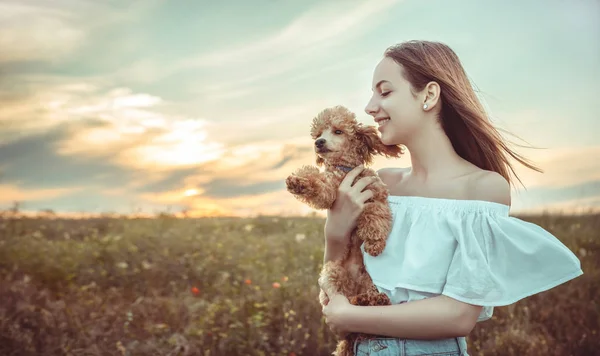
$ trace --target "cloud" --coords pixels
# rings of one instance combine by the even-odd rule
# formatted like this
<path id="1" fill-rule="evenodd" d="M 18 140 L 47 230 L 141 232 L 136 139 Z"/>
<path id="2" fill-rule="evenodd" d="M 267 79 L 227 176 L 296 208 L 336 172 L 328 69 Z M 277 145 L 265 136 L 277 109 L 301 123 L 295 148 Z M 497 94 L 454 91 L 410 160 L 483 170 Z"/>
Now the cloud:
<path id="1" fill-rule="evenodd" d="M 74 126 L 64 125 L 53 129 L 45 133 L 33 135 L 0 145 L 0 167 L 2 167 L 2 180 L 8 182 L 18 184 L 20 188 L 36 190 L 44 188 L 48 189 L 63 188 L 75 186 L 99 187 L 104 186 L 122 186 L 127 185 L 129 181 L 140 177 L 140 174 L 134 171 L 110 162 L 111 153 L 93 158 L 71 157 L 61 155 L 56 152 L 58 144 L 70 135 Z M 97 122 L 88 122 L 82 121 L 75 127 L 96 126 Z"/>
<path id="2" fill-rule="evenodd" d="M 143 195 L 144 199 L 162 204 L 178 204 L 177 207 L 183 206 L 182 210 L 186 210 L 189 216 L 255 216 L 259 214 L 272 215 L 302 215 L 312 212 L 313 210 L 297 200 L 289 193 L 284 190 L 279 190 L 250 196 L 246 195 L 226 197 L 218 199 L 209 198 L 200 196 L 186 199 L 182 199 L 180 194 L 165 193 L 152 195 Z"/>
<path id="3" fill-rule="evenodd" d="M 7 141 L 15 140 L 25 135 L 35 135 L 58 127 L 69 128 L 54 146 L 60 155 L 93 158 L 108 155 L 114 164 L 148 170 L 160 170 L 172 167 L 189 166 L 216 159 L 222 153 L 223 145 L 208 138 L 206 128 L 212 124 L 206 120 L 195 119 L 166 114 L 161 111 L 169 105 L 159 97 L 145 93 L 137 93 L 128 88 L 106 88 L 101 82 L 84 83 L 77 81 L 44 80 L 40 79 L 19 98 L 6 98 L 7 105 L 0 109 L 0 121 L 7 124 L 1 132 Z"/>
<path id="4" fill-rule="evenodd" d="M 222 144 L 208 141 L 203 127 L 209 123 L 202 120 L 184 119 L 178 120 L 159 116 L 155 118 L 147 118 L 125 125 L 121 122 L 112 121 L 109 127 L 94 128 L 78 132 L 67 140 L 63 141 L 59 149 L 60 153 L 66 155 L 76 155 L 93 156 L 99 153 L 110 152 L 115 152 L 113 161 L 123 166 L 128 166 L 146 170 L 164 170 L 170 168 L 194 166 L 201 163 L 218 159 L 223 151 Z"/>
<path id="5" fill-rule="evenodd" d="M 314 157 L 312 146 L 300 146 L 287 144 L 282 147 L 282 156 L 280 160 L 271 166 L 271 170 L 276 170 L 281 168 L 296 159 L 300 159 L 304 160 L 307 156 Z"/>
<path id="6" fill-rule="evenodd" d="M 195 172 L 190 171 L 180 175 L 175 174 L 152 188 L 168 188 L 162 191 L 154 190 L 144 187 L 139 197 L 157 204 L 175 204 L 186 207 L 191 215 L 244 215 L 262 213 L 276 213 L 296 214 L 309 211 L 295 200 L 285 189 L 285 178 L 294 170 L 304 164 L 311 164 L 314 160 L 314 154 L 309 146 L 292 143 L 272 142 L 264 142 L 260 144 L 254 144 L 227 151 L 220 160 L 206 163 L 198 167 Z M 187 191 L 196 191 L 195 195 L 187 196 Z"/>
<path id="7" fill-rule="evenodd" d="M 14 202 L 19 202 L 42 199 L 53 199 L 74 192 L 80 191 L 82 188 L 65 188 L 43 189 L 24 189 L 14 184 L 0 184 L 0 204 L 10 204 Z"/>
<path id="8" fill-rule="evenodd" d="M 277 191 L 285 188 L 284 180 L 280 179 L 250 183 L 246 183 L 242 176 L 237 179 L 231 179 L 227 180 L 219 179 L 215 179 L 203 185 L 203 196 L 209 198 L 227 198 L 241 196 L 254 196 L 274 191 Z"/>
<path id="9" fill-rule="evenodd" d="M 544 173 L 539 173 L 517 164 L 517 171 L 526 187 L 536 188 L 540 187 L 559 188 L 569 186 L 576 184 L 582 184 L 591 181 L 600 180 L 600 164 L 597 157 L 600 157 L 600 146 L 586 146 L 582 147 L 560 147 L 528 151 L 518 150 L 527 156 L 538 166 L 544 170 Z"/>
<path id="10" fill-rule="evenodd" d="M 202 166 L 198 167 L 195 166 L 190 168 L 176 169 L 164 172 L 158 177 L 149 182 L 138 185 L 135 189 L 136 192 L 143 193 L 155 193 L 178 190 L 181 190 L 188 186 L 185 182 L 188 177 L 193 177 L 197 172 L 202 170 Z M 119 195 L 117 191 L 116 195 Z"/>
<path id="11" fill-rule="evenodd" d="M 93 112 L 89 109 L 94 106 L 95 96 L 103 84 L 98 81 L 86 81 L 82 79 L 69 79 L 61 77 L 48 75 L 13 75 L 0 82 L 0 122 L 2 126 L 0 133 L 4 141 L 14 140 L 21 137 L 45 132 L 66 122 L 71 123 L 82 120 L 97 119 L 103 119 L 100 117 L 92 118 Z"/>
<path id="12" fill-rule="evenodd" d="M 571 184 L 566 186 L 556 187 L 538 187 L 531 189 L 524 193 L 515 195 L 512 206 L 512 210 L 518 212 L 526 212 L 555 211 L 559 210 L 567 213 L 576 212 L 582 212 L 600 209 L 600 180 L 592 180 L 583 183 Z"/>
<path id="13" fill-rule="evenodd" d="M 86 44 L 91 35 L 122 23 L 130 22 L 143 13 L 145 9 L 151 8 L 158 2 L 154 0 L 132 3 L 127 1 L 110 3 L 87 0 L 59 0 L 50 2 L 27 0 L 5 0 L 0 5 L 0 64 L 15 62 L 26 62 L 30 63 L 49 62 L 55 63 L 64 60 L 73 55 Z M 123 11 L 126 6 L 127 11 Z"/>
<path id="14" fill-rule="evenodd" d="M 295 55 L 312 51 L 324 45 L 328 46 L 341 43 L 339 41 L 352 39 L 356 33 L 375 23 L 374 16 L 397 4 L 399 0 L 384 0 L 380 1 L 363 1 L 354 7 L 342 2 L 334 2 L 324 3 L 307 11 L 276 34 L 261 40 L 242 45 L 234 48 L 222 49 L 194 58 L 187 59 L 181 62 L 180 66 L 184 68 L 210 66 L 226 66 L 271 58 L 274 55 Z"/>
<path id="15" fill-rule="evenodd" d="M 222 100 L 242 97 L 254 92 L 251 88 L 268 79 L 290 72 L 298 71 L 301 66 L 311 63 L 317 69 L 323 66 L 321 61 L 331 55 L 329 48 L 338 47 L 364 34 L 377 26 L 380 15 L 400 2 L 400 0 L 355 0 L 323 2 L 304 11 L 292 21 L 273 31 L 269 35 L 249 41 L 242 36 L 230 41 L 223 41 L 213 47 L 217 49 L 186 55 L 184 59 L 165 66 L 157 60 L 143 58 L 119 69 L 110 76 L 124 80 L 146 83 L 158 81 L 184 72 L 197 74 L 202 79 L 190 81 L 189 90 L 199 95 L 206 95 L 209 100 Z M 353 55 L 349 62 L 357 60 Z M 216 73 L 215 69 L 226 69 Z"/>
<path id="16" fill-rule="evenodd" d="M 10 1 L 0 3 L 0 42 L 0 63 L 5 62 L 50 60 L 66 56 L 78 47 L 85 40 L 85 32 L 77 26 L 76 19 L 73 15 L 61 9 L 37 6 L 32 4 L 8 0 Z"/>

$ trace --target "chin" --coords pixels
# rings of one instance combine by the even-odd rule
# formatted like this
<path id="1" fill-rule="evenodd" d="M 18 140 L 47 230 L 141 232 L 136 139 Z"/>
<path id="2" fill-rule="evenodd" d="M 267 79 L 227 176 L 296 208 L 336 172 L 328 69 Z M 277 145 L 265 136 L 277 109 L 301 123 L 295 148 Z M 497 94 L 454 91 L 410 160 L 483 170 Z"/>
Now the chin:
<path id="1" fill-rule="evenodd" d="M 384 133 L 381 136 L 381 140 L 383 144 L 388 145 L 395 145 L 400 144 L 396 138 L 389 136 Z"/>

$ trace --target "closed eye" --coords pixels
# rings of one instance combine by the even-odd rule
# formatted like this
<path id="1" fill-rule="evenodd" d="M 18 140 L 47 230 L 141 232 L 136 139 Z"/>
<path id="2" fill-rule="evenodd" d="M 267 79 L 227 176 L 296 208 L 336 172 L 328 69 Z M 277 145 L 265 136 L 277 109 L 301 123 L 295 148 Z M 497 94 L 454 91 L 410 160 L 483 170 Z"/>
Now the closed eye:
<path id="1" fill-rule="evenodd" d="M 391 92 L 392 91 L 387 91 L 389 92 L 385 92 L 381 93 L 381 96 L 384 97 L 388 96 Z"/>

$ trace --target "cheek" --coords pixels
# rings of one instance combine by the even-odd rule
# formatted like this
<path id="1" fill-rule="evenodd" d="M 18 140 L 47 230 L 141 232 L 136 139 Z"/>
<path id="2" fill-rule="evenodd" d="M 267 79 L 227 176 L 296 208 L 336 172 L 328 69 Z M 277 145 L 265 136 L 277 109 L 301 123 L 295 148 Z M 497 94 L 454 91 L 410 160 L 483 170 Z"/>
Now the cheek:
<path id="1" fill-rule="evenodd" d="M 387 114 L 391 117 L 393 122 L 407 125 L 411 125 L 413 123 L 418 119 L 419 115 L 418 108 L 415 108 L 414 102 L 407 100 L 390 100 L 383 103 L 382 101 L 382 106 Z"/>
<path id="2" fill-rule="evenodd" d="M 385 111 L 388 115 L 393 116 L 403 115 L 407 108 L 408 104 L 405 99 L 397 94 L 395 95 L 392 94 L 392 96 L 384 99 L 381 102 L 381 106 Z"/>

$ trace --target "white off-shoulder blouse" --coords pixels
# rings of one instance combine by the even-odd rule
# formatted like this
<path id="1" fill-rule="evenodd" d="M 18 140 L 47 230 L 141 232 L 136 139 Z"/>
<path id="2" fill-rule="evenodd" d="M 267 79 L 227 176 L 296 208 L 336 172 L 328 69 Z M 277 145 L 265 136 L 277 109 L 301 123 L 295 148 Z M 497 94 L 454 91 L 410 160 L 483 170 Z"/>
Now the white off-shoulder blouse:
<path id="1" fill-rule="evenodd" d="M 413 301 L 439 295 L 445 295 L 463 302 L 484 307 L 477 321 L 491 319 L 494 306 L 504 306 L 564 283 L 583 274 L 580 262 L 576 255 L 554 236 L 540 226 L 509 216 L 509 206 L 492 202 L 477 200 L 462 200 L 409 196 L 389 196 L 388 200 L 393 214 L 393 226 L 384 251 L 376 257 L 367 254 L 361 245 L 366 268 L 379 291 L 388 295 L 393 304 Z"/>

